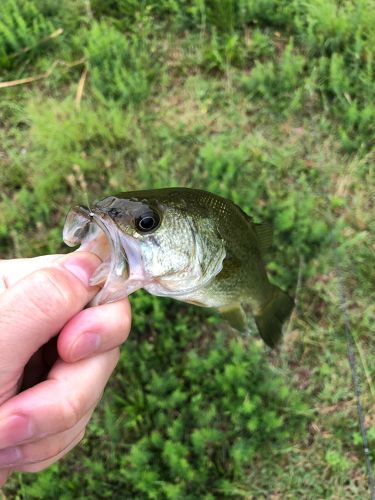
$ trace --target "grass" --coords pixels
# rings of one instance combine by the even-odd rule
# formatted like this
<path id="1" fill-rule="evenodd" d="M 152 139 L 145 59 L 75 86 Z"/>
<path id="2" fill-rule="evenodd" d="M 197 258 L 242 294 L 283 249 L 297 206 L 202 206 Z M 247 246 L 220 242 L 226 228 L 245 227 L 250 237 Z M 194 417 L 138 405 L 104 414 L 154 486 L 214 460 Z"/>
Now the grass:
<path id="1" fill-rule="evenodd" d="M 5 258 L 66 251 L 60 236 L 65 215 L 71 205 L 124 190 L 181 185 L 206 189 L 231 198 L 257 219 L 271 221 L 276 236 L 266 264 L 274 282 L 292 291 L 300 274 L 297 308 L 280 352 L 268 353 L 257 340 L 232 335 L 215 314 L 137 292 L 132 299 L 134 318 L 132 336 L 123 347 L 121 361 L 82 444 L 65 459 L 40 475 L 15 475 L 3 491 L 8 498 L 297 498 L 367 498 L 368 490 L 339 302 L 335 247 L 341 264 L 352 331 L 357 344 L 362 396 L 372 451 L 375 446 L 374 395 L 374 203 L 374 2 L 279 0 L 193 0 L 64 2 L 64 7 L 53 1 L 5 0 L 0 21 L 0 82 L 45 75 L 33 83 L 14 86 L 0 85 L 0 187 L 0 252 Z"/>

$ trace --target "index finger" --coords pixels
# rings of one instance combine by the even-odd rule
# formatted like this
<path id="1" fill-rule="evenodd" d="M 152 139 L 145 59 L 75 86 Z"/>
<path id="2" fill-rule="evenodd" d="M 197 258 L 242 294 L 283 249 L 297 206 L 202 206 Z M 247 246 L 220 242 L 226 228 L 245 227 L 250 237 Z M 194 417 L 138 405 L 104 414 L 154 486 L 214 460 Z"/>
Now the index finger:
<path id="1" fill-rule="evenodd" d="M 71 364 L 58 360 L 48 375 L 46 380 L 25 391 L 18 394 L 3 404 L 0 409 L 0 449 L 11 447 L 26 442 L 34 442 L 46 436 L 59 433 L 75 426 L 87 412 L 95 406 L 100 399 L 106 384 L 119 359 L 119 348 Z"/>

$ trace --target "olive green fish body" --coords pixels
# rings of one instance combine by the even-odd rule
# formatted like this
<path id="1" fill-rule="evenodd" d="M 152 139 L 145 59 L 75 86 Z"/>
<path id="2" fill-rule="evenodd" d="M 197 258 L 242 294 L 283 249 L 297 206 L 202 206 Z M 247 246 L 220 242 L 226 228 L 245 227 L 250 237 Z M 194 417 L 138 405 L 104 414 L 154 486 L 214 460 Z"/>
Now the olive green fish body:
<path id="1" fill-rule="evenodd" d="M 150 192 L 163 204 L 176 206 L 179 210 L 186 211 L 186 216 L 190 218 L 194 233 L 200 237 L 200 242 L 204 247 L 203 265 L 215 258 L 220 251 L 226 252 L 221 271 L 209 283 L 190 294 L 182 295 L 180 299 L 211 307 L 224 307 L 237 302 L 250 302 L 254 308 L 260 307 L 263 302 L 267 300 L 273 288 L 268 279 L 263 262 L 255 229 L 256 225 L 251 220 L 238 206 L 226 199 L 208 192 L 184 188 L 168 188 Z M 148 198 L 152 199 L 149 191 Z M 126 192 L 124 196 L 130 196 Z M 186 239 L 186 233 L 182 239 Z"/>
<path id="2" fill-rule="evenodd" d="M 262 255 L 270 240 L 270 232 L 268 226 L 256 224 L 233 202 L 209 192 L 185 188 L 167 188 L 163 189 L 129 192 L 106 198 L 95 204 L 91 212 L 81 206 L 73 210 L 65 225 L 64 240 L 69 244 L 76 244 L 81 240 L 88 249 L 103 247 L 103 232 L 112 249 L 103 256 L 105 261 L 91 281 L 96 284 L 106 282 L 97 299 L 97 303 L 116 299 L 142 287 L 154 295 L 165 296 L 202 306 L 219 308 L 227 319 L 238 329 L 246 329 L 246 320 L 243 306 L 250 306 L 261 334 L 267 344 L 274 346 L 281 335 L 281 326 L 293 307 L 293 301 L 283 292 L 269 282 L 263 260 Z M 82 239 L 86 233 L 91 236 Z"/>

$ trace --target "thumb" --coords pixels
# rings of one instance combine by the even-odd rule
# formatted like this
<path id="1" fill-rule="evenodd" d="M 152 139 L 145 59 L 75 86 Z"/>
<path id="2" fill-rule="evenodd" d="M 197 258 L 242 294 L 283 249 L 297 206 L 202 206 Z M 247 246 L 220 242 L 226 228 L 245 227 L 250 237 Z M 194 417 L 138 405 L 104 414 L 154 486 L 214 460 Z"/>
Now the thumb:
<path id="1" fill-rule="evenodd" d="M 0 296 L 0 387 L 3 394 L 15 383 L 22 373 L 25 365 L 34 353 L 51 338 L 57 334 L 69 319 L 82 309 L 97 292 L 98 287 L 89 287 L 88 282 L 89 278 L 101 262 L 97 256 L 88 252 L 74 252 L 49 266 L 31 273 L 19 281 Z"/>
<path id="2" fill-rule="evenodd" d="M 51 265 L 65 257 L 67 257 L 61 254 L 53 254 L 51 255 L 44 255 L 36 257 L 28 258 L 4 259 L 0 259 L 0 294 L 15 284 L 19 280 L 37 270 Z"/>

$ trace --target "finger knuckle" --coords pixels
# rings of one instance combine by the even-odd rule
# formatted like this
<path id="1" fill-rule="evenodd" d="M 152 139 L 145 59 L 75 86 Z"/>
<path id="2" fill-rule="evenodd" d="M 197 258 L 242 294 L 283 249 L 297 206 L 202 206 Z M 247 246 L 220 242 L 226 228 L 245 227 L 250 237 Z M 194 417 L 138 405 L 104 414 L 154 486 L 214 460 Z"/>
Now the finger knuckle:
<path id="1" fill-rule="evenodd" d="M 77 442 L 76 444 L 82 443 L 80 442 L 84 439 L 86 432 L 86 428 L 84 428 L 79 434 L 77 438 Z"/>
<path id="2" fill-rule="evenodd" d="M 19 467 L 15 470 L 22 472 L 35 473 L 37 473 L 47 468 L 52 462 L 44 463 L 43 461 L 42 463 L 38 463 L 28 464 L 21 467 Z"/>
<path id="3" fill-rule="evenodd" d="M 34 282 L 34 292 L 29 298 L 32 303 L 34 308 L 44 317 L 48 319 L 55 318 L 57 313 L 71 309 L 75 304 L 77 300 L 74 288 L 68 281 L 63 272 L 57 269 L 43 269 L 35 273 Z"/>
<path id="4" fill-rule="evenodd" d="M 59 443 L 49 437 L 42 440 L 43 441 L 23 445 L 22 450 L 22 461 L 24 465 L 36 465 L 40 463 L 48 460 L 55 456 L 59 451 Z"/>
<path id="5" fill-rule="evenodd" d="M 116 322 L 113 326 L 113 331 L 116 332 L 116 345 L 121 344 L 126 341 L 130 331 L 131 327 L 131 320 L 130 307 L 128 301 L 121 303 L 121 308 L 116 316 Z"/>
<path id="6" fill-rule="evenodd" d="M 121 348 L 117 347 L 107 352 L 108 357 L 109 356 L 108 360 L 109 364 L 108 365 L 111 372 L 114 370 L 120 358 L 120 353 L 121 355 L 120 349 Z"/>
<path id="7" fill-rule="evenodd" d="M 65 429 L 69 429 L 78 423 L 84 413 L 84 409 L 83 398 L 76 395 L 73 397 L 69 396 L 64 399 L 62 406 L 62 420 L 64 424 Z"/>
<path id="8" fill-rule="evenodd" d="M 24 464 L 16 468 L 20 471 L 33 473 L 39 472 L 45 469 L 68 453 L 73 448 L 81 442 L 85 434 L 85 429 L 82 429 L 74 439 L 68 441 L 68 443 L 64 440 L 58 439 L 56 435 L 55 438 L 49 438 L 47 442 L 43 442 L 43 446 L 34 444 L 29 450 L 25 449 L 24 452 Z"/>
<path id="9" fill-rule="evenodd" d="M 23 452 L 24 463 L 22 467 L 24 471 L 26 467 L 31 471 L 37 472 L 43 469 L 63 456 L 70 450 L 76 446 L 83 438 L 85 434 L 85 429 L 83 429 L 73 439 L 71 438 L 66 441 L 66 437 L 62 440 L 58 435 L 48 438 L 41 443 L 37 443 L 30 445 L 25 445 Z"/>
<path id="10" fill-rule="evenodd" d="M 129 334 L 131 327 L 131 319 L 130 315 L 125 315 L 124 319 L 123 319 L 122 338 L 123 343 L 127 338 Z"/>

